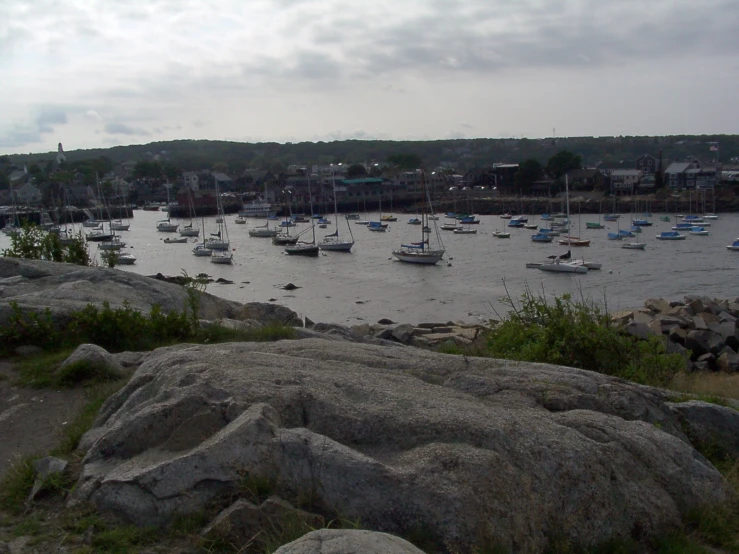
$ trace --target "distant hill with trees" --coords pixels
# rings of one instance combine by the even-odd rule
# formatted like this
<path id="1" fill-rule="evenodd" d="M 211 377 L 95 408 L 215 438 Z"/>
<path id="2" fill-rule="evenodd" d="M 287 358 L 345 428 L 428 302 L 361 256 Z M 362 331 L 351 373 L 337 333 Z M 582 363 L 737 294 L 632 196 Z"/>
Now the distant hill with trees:
<path id="1" fill-rule="evenodd" d="M 70 164 L 84 160 L 101 159 L 116 163 L 157 159 L 183 171 L 192 171 L 207 168 L 237 176 L 247 168 L 264 169 L 277 173 L 294 164 L 319 164 L 340 163 L 359 164 L 391 161 L 398 166 L 412 166 L 421 161 L 425 167 L 445 167 L 459 171 L 488 166 L 498 162 L 516 163 L 536 159 L 544 168 L 559 151 L 565 150 L 578 157 L 584 167 L 599 165 L 611 168 L 631 168 L 638 157 L 646 153 L 656 156 L 661 152 L 666 164 L 673 160 L 696 157 L 707 165 L 719 154 L 721 162 L 739 161 L 739 135 L 681 135 L 677 136 L 605 137 L 570 137 L 535 139 L 466 139 L 423 141 L 350 140 L 327 142 L 273 143 L 249 143 L 203 140 L 177 140 L 99 149 L 71 150 L 65 153 Z M 0 160 L 17 166 L 47 163 L 55 158 L 56 152 L 0 156 Z M 718 144 L 719 151 L 710 150 Z"/>

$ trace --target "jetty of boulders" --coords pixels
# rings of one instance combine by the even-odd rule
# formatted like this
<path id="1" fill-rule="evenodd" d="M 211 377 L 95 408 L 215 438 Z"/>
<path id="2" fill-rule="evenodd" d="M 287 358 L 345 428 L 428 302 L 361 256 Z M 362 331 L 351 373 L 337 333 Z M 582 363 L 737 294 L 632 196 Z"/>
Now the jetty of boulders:
<path id="1" fill-rule="evenodd" d="M 687 295 L 680 301 L 669 301 L 662 298 L 646 300 L 643 308 L 628 310 L 612 314 L 613 321 L 624 326 L 626 331 L 639 338 L 646 339 L 652 336 L 663 336 L 667 338 L 668 351 L 680 353 L 685 356 L 687 369 L 698 371 L 723 371 L 732 372 L 739 371 L 739 297 L 731 299 L 717 299 L 704 296 Z"/>

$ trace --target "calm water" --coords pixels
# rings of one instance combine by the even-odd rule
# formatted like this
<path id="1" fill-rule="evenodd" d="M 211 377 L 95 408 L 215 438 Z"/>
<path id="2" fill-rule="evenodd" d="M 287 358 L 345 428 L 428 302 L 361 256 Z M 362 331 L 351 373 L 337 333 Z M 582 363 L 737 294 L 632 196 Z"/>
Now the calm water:
<path id="1" fill-rule="evenodd" d="M 739 214 L 721 214 L 712 224 L 710 237 L 689 236 L 685 241 L 657 241 L 654 236 L 675 223 L 659 222 L 659 214 L 654 214 L 652 227 L 643 229 L 646 251 L 622 250 L 618 241 L 607 241 L 606 234 L 617 230 L 617 223 L 608 223 L 604 230 L 585 230 L 585 221 L 597 221 L 597 216 L 583 214 L 581 236 L 591 239 L 591 247 L 572 248 L 573 255 L 602 263 L 604 269 L 583 275 L 551 274 L 524 267 L 527 262 L 541 261 L 548 255 L 567 252 L 567 247 L 531 242 L 532 230 L 506 228 L 507 222 L 496 216 L 482 216 L 477 235 L 458 235 L 441 231 L 447 252 L 446 260 L 436 266 L 417 266 L 391 260 L 391 251 L 402 242 L 419 240 L 420 230 L 405 223 L 413 215 L 398 215 L 398 223 L 390 223 L 387 233 L 375 233 L 350 222 L 356 243 L 351 254 L 324 252 L 317 258 L 289 257 L 269 239 L 249 238 L 248 230 L 266 220 L 247 220 L 247 225 L 235 225 L 233 215 L 226 218 L 234 257 L 233 266 L 218 265 L 192 255 L 195 238 L 186 244 L 164 244 L 163 238 L 180 235 L 156 232 L 156 222 L 166 214 L 137 210 L 129 231 L 120 233 L 128 246 L 124 249 L 138 257 L 134 266 L 119 266 L 120 270 L 149 275 L 159 272 L 170 275 L 206 273 L 215 279 L 221 277 L 234 281 L 232 285 L 209 284 L 206 292 L 241 302 L 274 300 L 316 321 L 350 324 L 373 322 L 384 317 L 401 322 L 461 320 L 470 321 L 486 320 L 506 310 L 500 299 L 505 295 L 505 286 L 517 298 L 527 285 L 536 291 L 545 290 L 547 294 L 582 293 L 597 299 L 607 298 L 610 310 L 640 306 L 646 298 L 660 296 L 673 300 L 687 294 L 703 294 L 720 298 L 739 296 L 739 253 L 724 248 L 739 236 Z M 511 231 L 511 239 L 497 239 L 491 235 L 497 229 Z M 334 230 L 334 223 L 326 229 L 316 229 L 317 239 Z M 287 292 L 280 288 L 290 282 L 302 288 Z M 9 239 L 0 233 L 0 249 L 9 246 Z M 205 219 L 206 230 L 215 231 L 214 219 Z M 340 233 L 347 232 L 346 222 L 340 220 Z M 621 225 L 628 225 L 631 219 L 624 214 Z M 572 234 L 577 234 L 577 219 L 575 215 Z M 97 254 L 97 246 L 91 242 L 91 254 Z M 377 219 L 379 214 L 367 214 L 366 219 Z M 299 223 L 298 231 L 309 226 Z M 441 215 L 438 224 L 446 221 Z"/>

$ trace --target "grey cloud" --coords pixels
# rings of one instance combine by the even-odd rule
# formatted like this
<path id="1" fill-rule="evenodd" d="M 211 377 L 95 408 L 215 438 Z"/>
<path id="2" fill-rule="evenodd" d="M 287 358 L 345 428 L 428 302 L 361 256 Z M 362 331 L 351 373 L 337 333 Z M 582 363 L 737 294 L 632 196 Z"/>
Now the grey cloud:
<path id="1" fill-rule="evenodd" d="M 39 133 L 48 133 L 54 130 L 53 125 L 66 124 L 68 121 L 67 112 L 62 110 L 52 108 L 42 110 L 40 114 L 36 118 L 35 122 L 37 126 Z"/>
<path id="2" fill-rule="evenodd" d="M 145 129 L 132 127 L 128 125 L 121 123 L 109 123 L 104 126 L 104 131 L 109 134 L 114 135 L 130 135 L 149 136 L 151 133 Z"/>
<path id="3" fill-rule="evenodd" d="M 16 147 L 39 142 L 42 140 L 41 133 L 35 128 L 15 126 L 6 135 L 0 135 L 0 147 Z"/>

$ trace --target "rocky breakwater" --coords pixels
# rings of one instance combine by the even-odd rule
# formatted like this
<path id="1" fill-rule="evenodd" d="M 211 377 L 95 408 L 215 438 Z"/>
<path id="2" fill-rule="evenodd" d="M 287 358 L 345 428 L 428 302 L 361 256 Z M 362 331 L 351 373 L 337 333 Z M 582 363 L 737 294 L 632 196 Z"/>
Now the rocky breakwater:
<path id="1" fill-rule="evenodd" d="M 470 347 L 479 339 L 483 337 L 485 332 L 491 330 L 492 321 L 487 325 L 471 323 L 460 321 L 434 322 L 425 322 L 417 324 L 397 323 L 387 319 L 382 319 L 374 324 L 364 324 L 352 326 L 351 330 L 356 336 L 390 341 L 421 348 L 432 348 L 444 345 L 463 347 Z"/>
<path id="2" fill-rule="evenodd" d="M 351 342 L 333 337 L 263 343 L 173 346 L 147 353 L 129 383 L 105 403 L 93 427 L 81 441 L 83 471 L 69 502 L 73 505 L 89 502 L 139 525 L 164 525 L 176 516 L 219 505 L 225 510 L 214 522 L 228 520 L 227 530 L 250 527 L 243 519 L 286 501 L 319 515 L 359 520 L 364 528 L 400 534 L 421 530 L 443 550 L 464 552 L 486 540 L 516 552 L 541 552 L 554 535 L 584 545 L 601 543 L 615 536 L 648 536 L 678 527 L 683 517 L 694 508 L 727 500 L 732 495 L 720 473 L 694 449 L 683 430 L 683 416 L 674 410 L 668 392 L 635 385 L 608 376 L 564 367 L 445 355 L 420 349 Z M 248 482 L 267 483 L 273 499 L 258 507 L 241 498 Z"/>
<path id="3" fill-rule="evenodd" d="M 639 338 L 645 339 L 651 336 L 665 336 L 668 340 L 668 351 L 684 354 L 688 370 L 739 372 L 739 297 L 730 300 L 688 295 L 681 301 L 668 301 L 662 298 L 645 300 L 644 308 L 613 314 L 613 320 L 625 326 L 626 331 Z"/>

